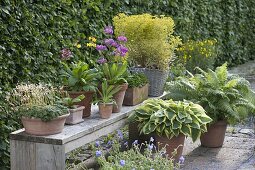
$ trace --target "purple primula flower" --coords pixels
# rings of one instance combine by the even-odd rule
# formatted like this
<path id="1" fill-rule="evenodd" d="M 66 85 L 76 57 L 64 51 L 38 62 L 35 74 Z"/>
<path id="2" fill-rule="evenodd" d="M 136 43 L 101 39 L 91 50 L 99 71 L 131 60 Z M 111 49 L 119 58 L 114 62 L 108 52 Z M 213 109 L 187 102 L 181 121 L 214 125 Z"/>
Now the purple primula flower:
<path id="1" fill-rule="evenodd" d="M 65 48 L 61 50 L 61 59 L 66 60 L 70 59 L 72 57 L 72 53 L 69 49 Z"/>
<path id="2" fill-rule="evenodd" d="M 111 45 L 111 46 L 116 47 L 118 47 L 119 46 L 117 42 L 115 40 Z"/>
<path id="3" fill-rule="evenodd" d="M 136 145 L 138 144 L 138 140 L 136 140 L 131 144 Z"/>
<path id="4" fill-rule="evenodd" d="M 123 166 L 125 165 L 125 160 L 120 160 L 120 165 Z"/>
<path id="5" fill-rule="evenodd" d="M 104 42 L 107 46 L 112 46 L 113 43 L 117 43 L 112 39 L 105 39 Z"/>
<path id="6" fill-rule="evenodd" d="M 99 147 L 100 145 L 100 141 L 96 141 L 95 143 L 95 147 Z"/>
<path id="7" fill-rule="evenodd" d="M 97 63 L 102 64 L 106 63 L 108 61 L 106 59 L 102 57 L 103 58 L 99 58 L 97 61 Z"/>
<path id="8" fill-rule="evenodd" d="M 113 34 L 113 30 L 112 26 L 106 26 L 104 30 L 105 33 L 108 34 L 112 35 Z"/>
<path id="9" fill-rule="evenodd" d="M 120 53 L 127 53 L 128 52 L 128 48 L 122 45 L 121 45 L 117 47 L 117 51 Z"/>
<path id="10" fill-rule="evenodd" d="M 97 150 L 96 153 L 96 157 L 100 157 L 102 154 L 103 153 L 99 150 Z"/>
<path id="11" fill-rule="evenodd" d="M 119 36 L 117 39 L 118 41 L 127 42 L 127 38 L 124 36 Z"/>
<path id="12" fill-rule="evenodd" d="M 100 51 L 107 50 L 107 47 L 103 45 L 97 45 L 96 48 L 99 52 Z"/>
<path id="13" fill-rule="evenodd" d="M 179 163 L 182 164 L 184 163 L 185 159 L 182 155 L 179 159 Z"/>

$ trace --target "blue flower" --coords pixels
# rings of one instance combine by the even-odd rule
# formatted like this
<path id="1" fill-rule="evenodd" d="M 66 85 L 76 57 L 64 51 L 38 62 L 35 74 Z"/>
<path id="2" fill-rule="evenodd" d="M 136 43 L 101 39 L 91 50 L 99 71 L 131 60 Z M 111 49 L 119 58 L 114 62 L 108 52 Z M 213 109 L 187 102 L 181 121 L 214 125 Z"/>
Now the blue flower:
<path id="1" fill-rule="evenodd" d="M 179 163 L 182 164 L 184 163 L 185 159 L 182 155 L 179 159 Z"/>
<path id="2" fill-rule="evenodd" d="M 131 144 L 136 145 L 138 144 L 138 140 L 136 140 Z"/>
<path id="3" fill-rule="evenodd" d="M 152 145 L 148 145 L 149 150 L 152 150 L 154 145 L 155 144 L 150 144 Z"/>
<path id="4" fill-rule="evenodd" d="M 126 146 L 128 146 L 128 141 L 127 141 L 123 144 Z"/>
<path id="5" fill-rule="evenodd" d="M 96 157 L 100 157 L 102 154 L 103 153 L 99 150 L 97 150 L 96 153 Z"/>
<path id="6" fill-rule="evenodd" d="M 125 165 L 125 160 L 120 160 L 120 165 L 123 166 Z"/>
<path id="7" fill-rule="evenodd" d="M 107 143 L 107 145 L 112 145 L 112 142 L 109 140 Z"/>
<path id="8" fill-rule="evenodd" d="M 95 143 L 95 147 L 99 147 L 100 145 L 100 141 L 96 141 Z"/>
<path id="9" fill-rule="evenodd" d="M 150 137 L 150 142 L 154 142 L 154 138 L 152 137 Z"/>
<path id="10" fill-rule="evenodd" d="M 121 139 L 123 139 L 123 134 L 121 130 L 117 130 L 118 137 Z"/>

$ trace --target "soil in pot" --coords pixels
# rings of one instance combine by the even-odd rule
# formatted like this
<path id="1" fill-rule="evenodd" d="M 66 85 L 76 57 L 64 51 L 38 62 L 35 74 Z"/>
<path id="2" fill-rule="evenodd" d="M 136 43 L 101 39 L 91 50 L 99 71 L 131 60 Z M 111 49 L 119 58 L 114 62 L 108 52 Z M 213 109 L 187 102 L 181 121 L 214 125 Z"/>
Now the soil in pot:
<path id="1" fill-rule="evenodd" d="M 185 136 L 183 134 L 179 134 L 177 137 L 175 136 L 170 139 L 169 139 L 165 136 L 161 136 L 155 135 L 156 146 L 160 149 L 165 146 L 166 146 L 166 154 L 171 158 L 172 156 L 176 163 L 177 162 L 178 162 L 180 157 L 181 157 L 183 151 Z M 176 148 L 177 150 L 177 154 L 175 155 L 172 154 Z M 159 147 L 158 144 L 158 143 L 160 143 Z"/>
<path id="2" fill-rule="evenodd" d="M 76 92 L 68 91 L 69 94 L 71 98 L 75 98 L 78 97 L 78 96 L 83 94 L 85 97 L 85 99 L 78 103 L 76 104 L 78 105 L 83 106 L 86 108 L 83 111 L 83 117 L 89 117 L 91 114 L 91 105 L 93 97 L 93 96 L 95 92 L 91 91 L 85 92 L 86 91 Z"/>
<path id="3" fill-rule="evenodd" d="M 67 124 L 71 124 L 71 125 L 79 123 L 85 121 L 82 119 L 83 115 L 83 111 L 85 107 L 83 106 L 78 106 L 76 105 L 74 109 L 69 109 L 70 114 L 67 118 L 65 123 Z"/>
<path id="4" fill-rule="evenodd" d="M 99 111 L 101 118 L 105 119 L 110 118 L 110 117 L 112 113 L 113 107 L 113 103 L 98 103 L 99 109 Z"/>
<path id="5" fill-rule="evenodd" d="M 123 104 L 123 105 L 132 106 L 136 105 L 142 102 L 148 98 L 148 84 L 146 84 L 146 85 L 140 88 L 139 87 L 129 88 L 126 90 L 124 99 Z"/>
<path id="6" fill-rule="evenodd" d="M 219 121 L 217 122 L 212 124 L 208 127 L 208 131 L 206 133 L 202 134 L 200 138 L 201 144 L 202 146 L 207 147 L 213 148 L 217 148 L 222 146 L 224 141 L 226 129 L 227 127 L 227 122 L 225 121 Z"/>
<path id="7" fill-rule="evenodd" d="M 68 112 L 68 114 L 60 116 L 56 118 L 46 122 L 41 120 L 41 119 L 36 118 L 32 118 L 22 117 L 21 120 L 25 129 L 25 132 L 32 135 L 41 135 L 39 136 L 50 135 L 60 133 L 62 132 L 66 119 L 70 114 Z"/>
<path id="8" fill-rule="evenodd" d="M 121 88 L 119 91 L 120 92 L 118 92 L 113 95 L 113 99 L 114 99 L 116 103 L 117 104 L 113 106 L 113 113 L 119 113 L 121 110 L 125 94 L 127 87 L 128 89 L 128 84 L 126 83 L 127 84 L 119 85 Z"/>

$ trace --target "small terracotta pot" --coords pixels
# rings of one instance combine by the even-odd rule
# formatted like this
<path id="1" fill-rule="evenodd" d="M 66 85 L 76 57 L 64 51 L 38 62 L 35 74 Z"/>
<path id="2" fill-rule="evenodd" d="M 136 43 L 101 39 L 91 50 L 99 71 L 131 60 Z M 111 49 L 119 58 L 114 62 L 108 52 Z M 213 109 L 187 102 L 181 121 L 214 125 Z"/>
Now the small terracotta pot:
<path id="1" fill-rule="evenodd" d="M 208 127 L 208 131 L 206 133 L 202 134 L 200 138 L 201 144 L 203 146 L 213 148 L 217 148 L 222 146 L 224 141 L 226 129 L 227 127 L 227 122 L 225 121 L 219 121 L 217 122 L 212 124 Z"/>
<path id="2" fill-rule="evenodd" d="M 77 105 L 83 106 L 86 108 L 83 111 L 83 117 L 89 117 L 91 114 L 91 105 L 93 97 L 93 96 L 95 92 L 91 91 L 84 92 L 86 91 L 76 92 L 68 91 L 68 95 L 69 94 L 71 98 L 76 98 L 78 96 L 83 94 L 85 96 L 85 100 L 84 98 L 81 102 L 77 103 Z"/>
<path id="3" fill-rule="evenodd" d="M 66 119 L 70 114 L 68 112 L 68 114 L 60 116 L 56 118 L 46 122 L 41 120 L 42 119 L 34 118 L 22 117 L 21 120 L 25 129 L 25 132 L 32 135 L 50 135 L 54 134 L 61 133 L 64 127 L 64 126 Z"/>
<path id="4" fill-rule="evenodd" d="M 113 95 L 113 99 L 114 99 L 116 103 L 117 104 L 113 106 L 113 113 L 119 113 L 121 110 L 125 94 L 127 87 L 128 89 L 128 84 L 126 83 L 118 86 L 122 87 L 121 88 L 118 92 Z"/>
<path id="5" fill-rule="evenodd" d="M 99 111 L 101 118 L 106 119 L 110 117 L 112 113 L 113 107 L 113 103 L 98 103 L 99 109 Z"/>
<path id="6" fill-rule="evenodd" d="M 185 136 L 183 134 L 179 134 L 177 137 L 175 136 L 170 139 L 169 139 L 165 136 L 163 136 L 155 135 L 156 146 L 160 149 L 165 146 L 166 146 L 166 155 L 167 153 L 169 158 L 171 158 L 172 156 L 176 163 L 177 162 L 178 162 L 180 157 L 181 157 L 183 151 Z M 172 155 L 172 152 L 177 148 L 177 153 L 176 155 Z M 160 143 L 160 145 L 157 144 Z"/>
<path id="7" fill-rule="evenodd" d="M 148 98 L 148 91 L 149 87 L 148 84 L 144 85 L 143 87 L 139 88 L 140 87 L 129 88 L 126 90 L 124 99 L 123 104 L 123 105 L 132 106 L 136 105 L 142 102 Z"/>
<path id="8" fill-rule="evenodd" d="M 67 124 L 71 124 L 71 125 L 79 123 L 85 121 L 82 119 L 83 115 L 83 111 L 85 107 L 83 106 L 81 106 L 75 105 L 75 108 L 73 109 L 69 109 L 70 114 L 67 118 L 65 123 Z"/>

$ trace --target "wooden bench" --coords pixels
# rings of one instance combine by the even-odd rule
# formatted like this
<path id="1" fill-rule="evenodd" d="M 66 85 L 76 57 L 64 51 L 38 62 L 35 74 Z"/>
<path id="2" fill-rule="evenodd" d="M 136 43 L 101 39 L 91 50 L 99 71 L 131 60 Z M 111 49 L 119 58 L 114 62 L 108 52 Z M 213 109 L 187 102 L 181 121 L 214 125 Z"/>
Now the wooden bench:
<path id="1" fill-rule="evenodd" d="M 90 117 L 85 119 L 85 121 L 79 124 L 75 125 L 66 125 L 62 133 L 54 135 L 46 136 L 34 136 L 26 134 L 23 129 L 18 130 L 10 134 L 11 161 L 11 170 L 65 170 L 65 154 L 83 145 L 94 141 L 100 137 L 108 134 L 124 126 L 127 122 L 127 117 L 137 106 L 126 107 L 126 106 L 123 107 L 121 113 L 113 113 L 109 119 L 101 119 L 99 115 L 97 106 L 92 106 L 92 113 Z"/>

